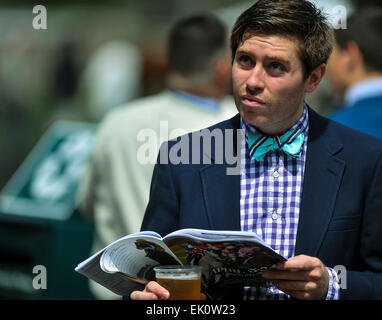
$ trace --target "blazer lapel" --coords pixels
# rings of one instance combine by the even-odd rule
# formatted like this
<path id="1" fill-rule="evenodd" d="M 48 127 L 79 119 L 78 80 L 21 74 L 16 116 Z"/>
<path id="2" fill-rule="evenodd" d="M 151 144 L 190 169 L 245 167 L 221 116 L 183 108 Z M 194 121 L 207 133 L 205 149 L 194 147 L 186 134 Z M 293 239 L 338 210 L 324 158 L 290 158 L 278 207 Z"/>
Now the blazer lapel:
<path id="1" fill-rule="evenodd" d="M 240 118 L 238 114 L 224 125 L 216 128 L 223 131 L 223 140 L 220 145 L 216 145 L 216 139 L 211 142 L 211 153 L 206 157 L 211 159 L 211 164 L 204 166 L 200 169 L 200 174 L 205 207 L 211 229 L 220 230 L 240 230 L 240 170 L 233 174 L 227 174 L 227 170 L 237 167 L 237 163 L 233 164 L 227 162 L 227 156 L 226 152 L 231 153 L 235 158 L 237 155 L 237 131 L 240 127 Z M 223 163 L 217 160 L 222 158 L 218 157 L 215 152 L 223 151 Z M 228 137 L 226 129 L 230 130 L 232 136 Z M 233 150 L 227 150 L 228 145 L 233 146 Z M 233 142 L 229 141 L 233 139 Z"/>
<path id="2" fill-rule="evenodd" d="M 345 162 L 333 155 L 342 149 L 342 144 L 334 139 L 334 137 L 327 133 L 325 121 L 313 111 L 310 110 L 310 120 L 309 135 L 304 178 L 300 211 L 298 227 L 295 250 L 295 255 L 302 254 L 313 256 L 317 256 L 333 212 L 337 194 L 340 184 L 345 166 Z"/>

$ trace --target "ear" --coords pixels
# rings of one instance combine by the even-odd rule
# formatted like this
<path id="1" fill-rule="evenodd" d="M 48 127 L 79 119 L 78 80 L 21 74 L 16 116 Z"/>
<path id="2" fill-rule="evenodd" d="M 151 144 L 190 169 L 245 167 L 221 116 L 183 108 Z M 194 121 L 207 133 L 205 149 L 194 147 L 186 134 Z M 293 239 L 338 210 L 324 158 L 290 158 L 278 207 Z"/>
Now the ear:
<path id="1" fill-rule="evenodd" d="M 214 83 L 221 93 L 224 96 L 230 93 L 231 91 L 232 84 L 231 83 L 232 71 L 232 67 L 228 59 L 224 58 L 223 58 L 217 61 L 214 71 L 213 78 Z"/>
<path id="2" fill-rule="evenodd" d="M 346 44 L 346 49 L 348 56 L 349 61 L 349 65 L 356 67 L 360 66 L 364 64 L 363 57 L 363 56 L 356 42 L 352 41 L 348 41 Z"/>
<path id="3" fill-rule="evenodd" d="M 309 76 L 306 81 L 305 88 L 305 92 L 310 93 L 312 93 L 318 86 L 325 74 L 326 70 L 326 64 L 322 63 L 324 64 L 322 64 L 314 69 Z"/>

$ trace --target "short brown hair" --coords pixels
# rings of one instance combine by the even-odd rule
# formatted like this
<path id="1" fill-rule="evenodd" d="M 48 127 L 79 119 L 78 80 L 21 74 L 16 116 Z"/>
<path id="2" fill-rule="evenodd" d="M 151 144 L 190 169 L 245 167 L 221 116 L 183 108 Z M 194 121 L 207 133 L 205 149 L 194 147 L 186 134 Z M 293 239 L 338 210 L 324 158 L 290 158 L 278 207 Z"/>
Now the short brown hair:
<path id="1" fill-rule="evenodd" d="M 241 14 L 233 27 L 231 35 L 231 39 L 232 61 L 233 61 L 238 47 L 247 39 L 243 37 L 257 35 L 276 35 L 300 39 L 299 52 L 303 64 L 306 78 L 317 66 L 327 62 L 333 48 L 334 42 L 334 33 L 331 27 L 327 22 L 323 13 L 310 2 L 306 0 L 259 0 L 252 6 Z"/>

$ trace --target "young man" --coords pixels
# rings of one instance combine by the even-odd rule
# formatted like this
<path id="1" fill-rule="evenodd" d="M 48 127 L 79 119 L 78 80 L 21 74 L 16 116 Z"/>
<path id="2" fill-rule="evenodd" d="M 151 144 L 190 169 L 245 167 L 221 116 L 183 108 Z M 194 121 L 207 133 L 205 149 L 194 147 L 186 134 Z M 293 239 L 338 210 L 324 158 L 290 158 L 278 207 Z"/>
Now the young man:
<path id="1" fill-rule="evenodd" d="M 232 297 L 247 299 L 337 299 L 382 298 L 382 247 L 379 242 L 382 229 L 382 141 L 365 135 L 321 117 L 304 103 L 305 94 L 314 91 L 323 77 L 334 40 L 332 31 L 319 11 L 307 0 L 260 0 L 239 17 L 233 28 L 231 39 L 233 62 L 233 90 L 239 115 L 209 128 L 211 132 L 215 130 L 228 131 L 242 129 L 244 139 L 229 139 L 229 135 L 223 135 L 223 153 L 232 147 L 241 155 L 241 169 L 238 175 L 228 175 L 226 170 L 233 166 L 227 161 L 217 161 L 218 145 L 213 143 L 210 155 L 192 147 L 194 141 L 190 142 L 188 162 L 177 164 L 171 162 L 171 150 L 184 136 L 163 146 L 153 175 L 150 199 L 142 226 L 143 230 L 154 230 L 164 235 L 176 229 L 191 227 L 208 229 L 254 231 L 288 261 L 277 265 L 277 270 L 264 272 L 262 276 L 272 282 L 268 287 L 232 288 Z M 169 293 L 155 282 L 150 282 L 142 291 L 136 290 L 130 294 L 130 299 L 166 299 Z M 333 268 L 340 264 L 347 269 L 346 288 L 340 288 L 337 275 Z M 196 164 L 194 155 L 198 152 L 201 159 Z M 170 158 L 163 156 L 164 150 L 169 150 Z M 196 136 L 188 135 L 190 141 Z"/>

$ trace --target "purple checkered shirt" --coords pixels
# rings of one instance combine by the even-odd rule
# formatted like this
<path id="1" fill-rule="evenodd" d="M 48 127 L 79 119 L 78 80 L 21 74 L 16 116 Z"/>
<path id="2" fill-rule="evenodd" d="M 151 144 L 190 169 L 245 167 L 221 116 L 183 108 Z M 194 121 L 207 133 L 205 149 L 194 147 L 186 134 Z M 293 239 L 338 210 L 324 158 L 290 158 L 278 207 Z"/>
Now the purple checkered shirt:
<path id="1" fill-rule="evenodd" d="M 247 145 L 247 138 L 242 140 L 241 149 L 241 157 L 242 161 L 240 206 L 241 226 L 241 231 L 251 231 L 257 234 L 278 253 L 288 259 L 294 255 L 294 251 L 299 217 L 308 135 L 309 124 L 307 107 L 305 105 L 303 115 L 293 127 L 294 131 L 299 127 L 304 134 L 304 142 L 301 157 L 295 158 L 287 155 L 280 149 L 268 152 L 261 161 L 250 161 Z M 245 287 L 244 300 L 257 299 L 289 299 L 289 295 L 287 295 L 270 284 L 265 287 Z M 339 299 L 339 291 L 338 278 L 334 270 L 327 268 L 329 273 L 329 287 L 326 299 Z M 248 125 L 241 118 L 241 127 L 246 133 L 249 129 L 256 134 L 256 129 Z"/>

